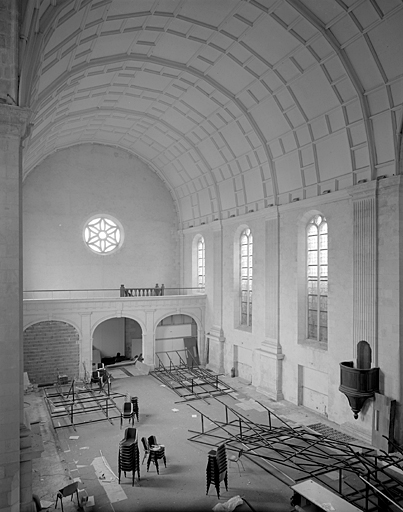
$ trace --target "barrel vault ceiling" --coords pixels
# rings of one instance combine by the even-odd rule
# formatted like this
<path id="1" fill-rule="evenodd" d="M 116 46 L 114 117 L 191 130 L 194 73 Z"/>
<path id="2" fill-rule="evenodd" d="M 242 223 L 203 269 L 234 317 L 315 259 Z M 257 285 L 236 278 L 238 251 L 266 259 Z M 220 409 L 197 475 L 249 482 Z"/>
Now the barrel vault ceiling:
<path id="1" fill-rule="evenodd" d="M 164 180 L 174 199 L 183 228 L 337 191 L 358 183 L 399 173 L 399 151 L 402 117 L 403 79 L 403 0 L 27 0 L 24 4 L 20 38 L 20 105 L 32 109 L 32 129 L 24 145 L 24 177 L 52 152 L 81 143 L 107 144 L 125 149 L 141 158 Z"/>

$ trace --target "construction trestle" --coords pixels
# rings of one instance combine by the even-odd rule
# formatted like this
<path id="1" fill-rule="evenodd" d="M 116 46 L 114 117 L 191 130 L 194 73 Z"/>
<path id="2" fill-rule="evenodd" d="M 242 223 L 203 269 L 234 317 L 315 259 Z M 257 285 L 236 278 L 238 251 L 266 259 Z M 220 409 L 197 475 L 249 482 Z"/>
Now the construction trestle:
<path id="1" fill-rule="evenodd" d="M 120 418 L 121 414 L 120 409 L 116 403 L 115 399 L 126 396 L 119 393 L 112 393 L 110 385 L 110 379 L 107 379 L 106 385 L 93 391 L 91 382 L 73 380 L 70 384 L 61 384 L 57 383 L 53 386 L 43 388 L 45 402 L 49 411 L 53 426 L 55 429 L 67 427 L 72 427 L 76 430 L 75 426 L 107 420 L 112 423 L 114 418 Z"/>
<path id="2" fill-rule="evenodd" d="M 403 511 L 403 451 L 396 446 L 397 454 L 378 453 L 372 448 L 353 443 L 334 440 L 315 432 L 304 426 L 291 426 L 262 403 L 255 401 L 267 414 L 267 424 L 256 423 L 215 397 L 224 407 L 225 421 L 220 421 L 207 415 L 192 404 L 187 405 L 199 413 L 201 420 L 201 431 L 190 431 L 193 435 L 188 440 L 216 447 L 225 443 L 227 450 L 238 452 L 242 448 L 244 457 L 253 462 L 285 483 L 290 486 L 308 478 L 314 479 L 365 512 L 376 511 Z M 213 424 L 212 428 L 205 429 L 206 420 Z"/>
<path id="3" fill-rule="evenodd" d="M 198 365 L 198 362 L 188 349 L 183 349 L 156 353 L 158 365 L 150 374 L 172 390 L 181 397 L 181 401 L 204 400 L 213 397 L 229 394 L 237 391 L 223 381 L 219 379 L 219 375 Z M 163 359 L 167 360 L 168 364 L 164 364 Z"/>

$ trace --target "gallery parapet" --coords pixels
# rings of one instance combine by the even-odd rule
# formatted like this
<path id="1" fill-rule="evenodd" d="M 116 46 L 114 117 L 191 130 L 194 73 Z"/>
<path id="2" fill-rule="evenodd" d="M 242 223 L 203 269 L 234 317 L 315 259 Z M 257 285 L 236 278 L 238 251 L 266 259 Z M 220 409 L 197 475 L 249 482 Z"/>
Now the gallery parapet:
<path id="1" fill-rule="evenodd" d="M 151 297 L 173 295 L 190 295 L 205 294 L 205 288 L 198 287 L 196 288 L 185 288 L 173 287 L 167 288 L 163 283 L 160 287 L 157 283 L 154 287 L 148 288 L 147 287 L 137 288 L 131 287 L 127 288 L 122 284 L 120 288 L 120 297 L 145 297 L 149 296 Z"/>
<path id="2" fill-rule="evenodd" d="M 166 296 L 203 295 L 205 292 L 205 288 L 167 288 L 162 284 L 161 286 L 147 287 L 126 287 L 122 284 L 120 288 L 108 289 L 104 288 L 100 289 L 59 289 L 23 290 L 23 300 L 81 300 L 104 299 L 111 299 L 145 297 L 155 298 L 161 296 Z"/>
<path id="3" fill-rule="evenodd" d="M 150 288 L 127 288 L 122 284 L 120 287 L 120 297 L 134 297 L 155 296 L 164 296 L 165 287 L 163 283 L 160 287 L 157 283 L 154 287 Z"/>

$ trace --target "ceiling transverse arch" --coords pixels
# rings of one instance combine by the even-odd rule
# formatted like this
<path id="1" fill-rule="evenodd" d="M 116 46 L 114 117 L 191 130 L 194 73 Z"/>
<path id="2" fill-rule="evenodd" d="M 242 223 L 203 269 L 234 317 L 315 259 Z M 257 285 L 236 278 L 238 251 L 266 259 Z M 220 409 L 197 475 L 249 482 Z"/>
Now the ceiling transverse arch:
<path id="1" fill-rule="evenodd" d="M 399 28 L 403 25 L 402 0 L 259 0 L 144 0 L 133 2 L 122 0 L 42 1 L 39 10 L 29 9 L 24 27 L 31 40 L 22 59 L 21 101 L 33 110 L 32 131 L 25 145 L 24 168 L 25 175 L 50 153 L 75 144 L 93 142 L 119 146 L 135 154 L 150 165 L 166 183 L 177 205 L 182 228 L 259 209 L 275 204 L 283 204 L 352 186 L 359 181 L 397 173 L 399 156 L 398 135 L 402 114 L 403 36 Z"/>

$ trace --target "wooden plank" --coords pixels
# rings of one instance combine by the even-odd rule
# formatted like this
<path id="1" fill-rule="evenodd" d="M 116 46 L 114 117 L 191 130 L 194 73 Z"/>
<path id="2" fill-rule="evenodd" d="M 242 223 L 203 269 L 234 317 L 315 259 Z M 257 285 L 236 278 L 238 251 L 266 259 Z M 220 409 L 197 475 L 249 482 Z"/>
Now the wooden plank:
<path id="1" fill-rule="evenodd" d="M 388 437 L 392 442 L 394 439 L 393 435 L 396 404 L 396 400 L 393 400 L 386 396 L 375 392 L 375 398 L 373 404 L 372 435 L 372 445 L 375 447 L 388 453 L 392 452 L 392 447 L 388 441 L 384 436 Z"/>
<path id="2" fill-rule="evenodd" d="M 291 486 L 294 492 L 307 500 L 316 506 L 316 509 L 312 508 L 312 510 L 317 510 L 340 512 L 358 512 L 361 510 L 331 491 L 314 481 L 310 479 Z M 302 506 L 302 510 L 311 510 L 310 508 L 305 508 Z"/>

